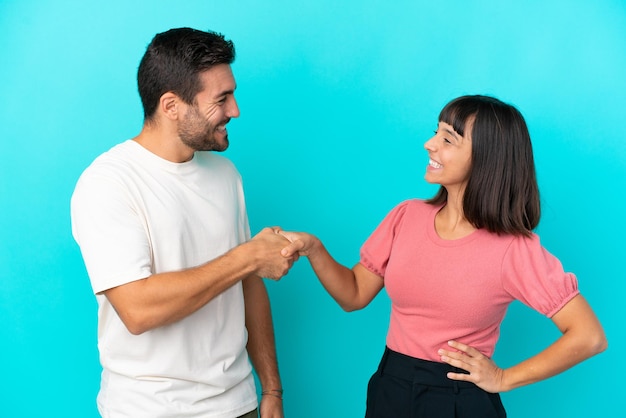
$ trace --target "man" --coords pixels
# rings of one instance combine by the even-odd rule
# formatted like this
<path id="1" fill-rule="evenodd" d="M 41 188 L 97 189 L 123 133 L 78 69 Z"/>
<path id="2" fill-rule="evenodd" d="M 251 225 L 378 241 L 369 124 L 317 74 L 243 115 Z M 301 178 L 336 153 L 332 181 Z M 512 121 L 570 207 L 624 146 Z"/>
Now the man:
<path id="1" fill-rule="evenodd" d="M 104 417 L 158 418 L 163 417 L 257 417 L 258 401 L 248 353 L 262 385 L 261 418 L 283 417 L 281 384 L 278 372 L 269 302 L 262 277 L 278 280 L 287 273 L 294 260 L 279 254 L 288 241 L 268 227 L 251 239 L 240 175 L 229 160 L 210 151 L 224 151 L 228 146 L 227 123 L 240 115 L 234 95 L 236 85 L 230 66 L 235 56 L 233 43 L 217 33 L 180 28 L 156 35 L 148 47 L 138 69 L 138 86 L 144 109 L 144 125 L 138 136 L 116 146 L 96 159 L 80 177 L 71 200 L 72 232 L 80 247 L 99 306 L 98 343 L 103 370 L 97 408 Z"/>

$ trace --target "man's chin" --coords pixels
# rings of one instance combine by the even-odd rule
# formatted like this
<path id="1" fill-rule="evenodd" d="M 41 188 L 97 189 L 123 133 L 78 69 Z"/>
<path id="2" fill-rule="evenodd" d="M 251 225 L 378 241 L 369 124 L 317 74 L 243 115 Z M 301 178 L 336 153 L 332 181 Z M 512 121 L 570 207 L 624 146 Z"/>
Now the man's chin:
<path id="1" fill-rule="evenodd" d="M 218 142 L 220 143 L 215 143 L 213 148 L 212 151 L 219 152 L 223 152 L 227 150 L 229 146 L 229 143 L 228 138 L 225 138 L 224 141 Z"/>
<path id="2" fill-rule="evenodd" d="M 223 139 L 225 140 L 219 141 L 212 141 L 204 143 L 201 147 L 197 148 L 196 151 L 207 151 L 222 152 L 226 150 L 229 146 L 229 143 L 228 138 Z"/>

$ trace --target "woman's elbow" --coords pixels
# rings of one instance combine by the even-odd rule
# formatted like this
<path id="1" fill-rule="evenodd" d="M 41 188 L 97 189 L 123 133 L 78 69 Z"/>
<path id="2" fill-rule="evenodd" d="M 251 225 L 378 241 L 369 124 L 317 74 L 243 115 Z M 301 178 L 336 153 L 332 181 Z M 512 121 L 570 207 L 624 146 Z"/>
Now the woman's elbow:
<path id="1" fill-rule="evenodd" d="M 340 305 L 343 310 L 344 311 L 350 313 L 348 312 L 352 312 L 357 310 L 360 308 L 357 308 L 351 305 L 341 304 Z"/>
<path id="2" fill-rule="evenodd" d="M 590 339 L 591 349 L 592 355 L 596 355 L 601 353 L 605 351 L 608 347 L 608 341 L 604 332 L 599 332 L 594 338 Z"/>
<path id="3" fill-rule="evenodd" d="M 367 304 L 368 303 L 363 303 L 359 301 L 355 301 L 343 302 L 337 301 L 338 303 L 345 312 L 352 312 L 363 309 Z"/>
<path id="4" fill-rule="evenodd" d="M 608 342 L 605 334 L 603 330 L 600 328 L 593 331 L 589 330 L 579 337 L 579 346 L 580 352 L 584 358 L 589 358 L 601 353 L 605 351 L 608 347 Z"/>

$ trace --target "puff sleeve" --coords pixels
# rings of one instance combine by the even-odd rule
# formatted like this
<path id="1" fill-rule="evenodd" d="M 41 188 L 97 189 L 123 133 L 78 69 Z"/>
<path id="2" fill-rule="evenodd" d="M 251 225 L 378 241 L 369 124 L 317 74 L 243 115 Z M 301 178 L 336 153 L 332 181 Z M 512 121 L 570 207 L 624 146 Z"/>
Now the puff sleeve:
<path id="1" fill-rule="evenodd" d="M 511 243 L 503 260 L 502 270 L 504 289 L 515 298 L 530 307 L 547 316 L 552 317 L 556 313 L 568 302 L 574 297 L 579 294 L 577 278 L 574 274 L 565 272 L 560 261 L 542 246 L 538 236 L 534 234 L 530 237 L 516 237 Z"/>
<path id="2" fill-rule="evenodd" d="M 381 277 L 384 277 L 394 243 L 394 241 L 402 225 L 409 201 L 404 201 L 391 210 L 362 246 L 360 253 L 360 263 L 370 271 Z"/>

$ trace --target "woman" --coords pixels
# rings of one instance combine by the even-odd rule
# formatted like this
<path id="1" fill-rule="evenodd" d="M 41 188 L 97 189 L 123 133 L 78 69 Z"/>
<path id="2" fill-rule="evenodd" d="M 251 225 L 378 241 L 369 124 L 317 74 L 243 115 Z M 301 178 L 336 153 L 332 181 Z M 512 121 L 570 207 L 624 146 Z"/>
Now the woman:
<path id="1" fill-rule="evenodd" d="M 384 287 L 393 302 L 385 352 L 378 369 L 369 382 L 366 417 L 482 417 L 506 417 L 499 393 L 549 378 L 606 349 L 607 343 L 603 329 L 592 310 L 578 290 L 576 276 L 563 271 L 561 263 L 541 246 L 538 236 L 532 232 L 539 222 L 540 206 L 530 137 L 525 121 L 517 109 L 494 98 L 485 96 L 463 96 L 449 102 L 441 112 L 435 135 L 424 144 L 430 158 L 424 179 L 441 187 L 433 199 L 404 201 L 393 209 L 363 245 L 360 262 L 350 269 L 336 262 L 316 237 L 307 233 L 281 232 L 293 243 L 283 250 L 283 255 L 290 256 L 297 252 L 307 257 L 324 287 L 346 311 L 364 308 Z M 552 319 L 562 334 L 552 345 L 532 357 L 506 369 L 498 367 L 491 359 L 507 307 L 513 300 L 519 300 Z"/>

